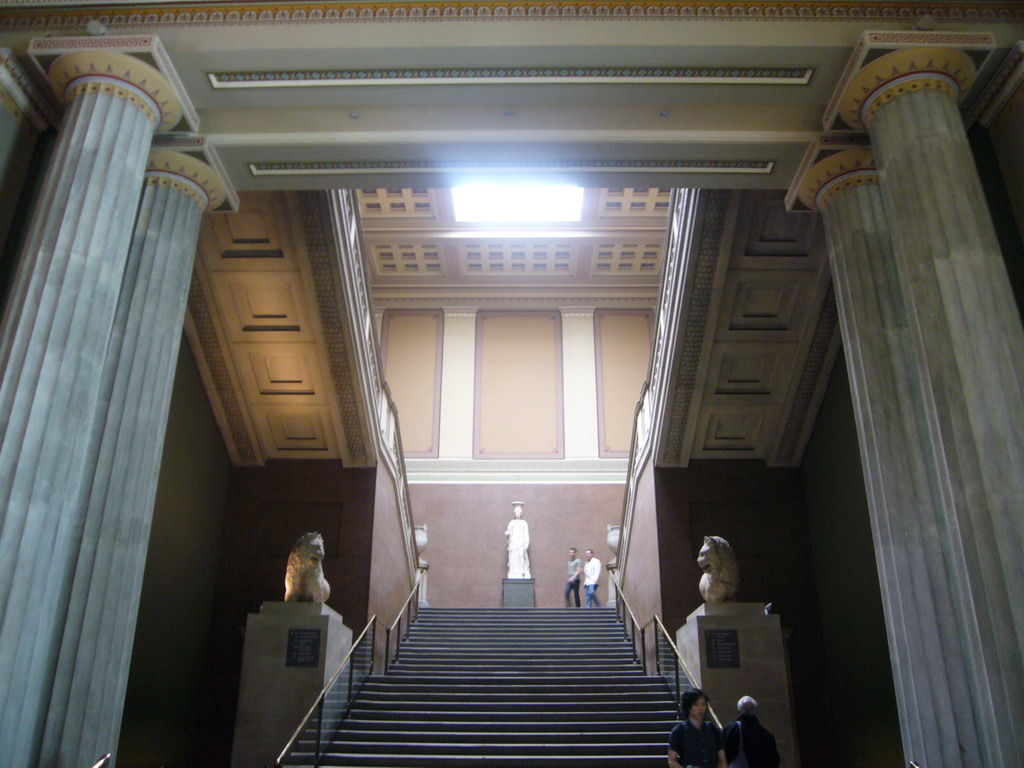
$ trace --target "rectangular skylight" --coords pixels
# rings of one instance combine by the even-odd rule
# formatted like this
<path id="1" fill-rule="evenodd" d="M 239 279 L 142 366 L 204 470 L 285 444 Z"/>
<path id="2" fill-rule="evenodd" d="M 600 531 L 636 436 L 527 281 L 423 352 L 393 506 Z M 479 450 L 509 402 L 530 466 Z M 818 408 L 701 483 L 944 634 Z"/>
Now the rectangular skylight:
<path id="1" fill-rule="evenodd" d="M 451 188 L 456 222 L 501 222 L 505 223 L 574 222 L 581 220 L 584 188 L 572 186 L 531 185 L 468 185 Z"/>

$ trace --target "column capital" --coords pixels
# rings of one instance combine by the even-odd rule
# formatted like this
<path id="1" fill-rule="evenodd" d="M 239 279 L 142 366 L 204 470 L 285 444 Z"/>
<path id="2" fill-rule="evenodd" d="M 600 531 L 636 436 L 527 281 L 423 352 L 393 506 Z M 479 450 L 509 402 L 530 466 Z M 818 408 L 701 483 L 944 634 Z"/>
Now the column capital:
<path id="1" fill-rule="evenodd" d="M 235 212 L 240 208 L 238 195 L 214 147 L 204 136 L 192 134 L 179 134 L 161 134 L 154 137 L 151 150 L 161 150 L 185 156 L 207 167 L 207 172 L 215 181 L 220 190 L 218 202 L 209 206 L 208 210 L 216 212 Z"/>
<path id="2" fill-rule="evenodd" d="M 157 131 L 196 131 L 199 124 L 198 115 L 187 95 L 179 77 L 159 39 L 152 35 L 35 38 L 29 43 L 28 53 L 41 75 L 49 81 L 58 102 L 67 103 L 80 93 L 88 91 L 107 91 L 135 103 L 149 115 Z"/>
<path id="3" fill-rule="evenodd" d="M 225 187 L 221 180 L 209 165 L 189 155 L 165 149 L 152 149 L 148 156 L 144 179 L 145 186 L 160 186 L 172 188 L 182 192 L 197 203 L 201 210 L 215 210 L 221 206 L 225 198 Z"/>
<path id="4" fill-rule="evenodd" d="M 963 100 L 974 81 L 976 73 L 974 62 L 964 52 L 949 48 L 923 47 L 887 54 L 862 69 L 851 79 L 844 92 L 841 104 L 843 121 L 855 128 L 867 129 L 878 110 L 893 99 L 908 93 L 925 90 L 936 90 L 947 94 L 959 103 Z"/>
<path id="5" fill-rule="evenodd" d="M 786 210 L 798 212 L 818 212 L 823 204 L 837 192 L 851 187 L 878 183 L 878 176 L 868 136 L 861 134 L 825 135 L 815 138 L 808 147 L 786 196 Z"/>
<path id="6" fill-rule="evenodd" d="M 997 43 L 991 33 L 915 31 L 867 31 L 863 33 L 848 62 L 826 109 L 824 125 L 826 131 L 865 131 L 878 108 L 900 95 L 921 90 L 934 89 L 949 93 L 960 101 L 976 96 L 976 84 L 986 80 L 996 65 L 993 55 Z"/>
<path id="7" fill-rule="evenodd" d="M 812 166 L 803 177 L 799 194 L 802 203 L 812 210 L 820 211 L 832 196 L 839 192 L 853 187 L 878 184 L 878 171 L 870 148 L 848 149 L 830 156 Z"/>

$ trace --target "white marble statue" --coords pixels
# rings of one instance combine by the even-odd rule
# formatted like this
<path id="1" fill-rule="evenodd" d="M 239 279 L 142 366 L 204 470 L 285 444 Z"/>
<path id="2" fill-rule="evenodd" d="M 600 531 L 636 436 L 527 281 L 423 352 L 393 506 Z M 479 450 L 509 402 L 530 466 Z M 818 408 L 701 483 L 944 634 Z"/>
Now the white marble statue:
<path id="1" fill-rule="evenodd" d="M 719 603 L 733 600 L 739 585 L 739 573 L 735 554 L 730 544 L 723 538 L 716 536 L 705 536 L 703 545 L 696 560 L 703 573 L 699 585 L 700 592 L 706 603 Z"/>
<path id="2" fill-rule="evenodd" d="M 508 579 L 527 579 L 531 578 L 528 553 L 529 543 L 529 530 L 527 522 L 522 519 L 523 508 L 524 502 L 516 501 L 513 505 L 515 517 L 509 522 L 505 534 L 507 540 L 508 562 Z"/>
<path id="3" fill-rule="evenodd" d="M 330 586 L 323 574 L 322 561 L 325 555 L 323 538 L 318 532 L 308 532 L 297 540 L 288 558 L 285 582 L 286 590 L 284 600 L 288 602 L 326 602 L 330 595 Z"/>

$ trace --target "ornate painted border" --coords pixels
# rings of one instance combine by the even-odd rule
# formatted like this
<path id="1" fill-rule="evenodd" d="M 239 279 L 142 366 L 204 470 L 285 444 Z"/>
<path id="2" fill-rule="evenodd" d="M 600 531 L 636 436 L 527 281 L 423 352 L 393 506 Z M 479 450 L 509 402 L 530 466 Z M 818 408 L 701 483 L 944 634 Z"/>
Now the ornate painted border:
<path id="1" fill-rule="evenodd" d="M 408 85 L 444 85 L 470 83 L 503 84 L 600 83 L 679 84 L 807 85 L 814 73 L 812 68 L 724 67 L 551 67 L 515 66 L 511 67 L 456 68 L 358 69 L 228 72 L 210 72 L 207 76 L 213 89 L 236 89 Z"/>
<path id="2" fill-rule="evenodd" d="M 126 3 L 121 0 L 64 0 L 62 9 L 45 8 L 52 0 L 0 0 L 15 10 L 0 12 L 0 29 L 12 27 L 60 28 L 81 26 L 94 18 L 108 26 L 163 26 L 193 24 L 265 24 L 299 22 L 378 21 L 399 20 L 578 19 L 652 18 L 656 19 L 830 21 L 912 21 L 926 14 L 936 21 L 961 24 L 1024 21 L 1024 6 L 1016 2 L 963 2 L 940 0 L 925 5 L 897 0 L 873 2 L 825 2 L 810 0 L 718 0 L 714 2 L 682 0 L 646 0 L 639 2 L 593 2 L 589 0 L 561 0 L 549 2 L 503 2 L 499 0 L 375 2 L 360 0 L 340 0 L 285 5 L 255 2 L 191 5 L 162 1 Z M 97 6 L 110 10 L 97 11 Z"/>
<path id="3" fill-rule="evenodd" d="M 408 173 L 427 173 L 451 171 L 480 171 L 493 172 L 535 170 L 544 171 L 643 172 L 654 173 L 720 173 L 771 174 L 774 168 L 774 161 L 764 160 L 638 160 L 534 162 L 530 161 L 504 161 L 482 162 L 455 161 L 445 162 L 424 160 L 420 161 L 342 161 L 249 163 L 248 167 L 252 176 L 297 176 Z"/>

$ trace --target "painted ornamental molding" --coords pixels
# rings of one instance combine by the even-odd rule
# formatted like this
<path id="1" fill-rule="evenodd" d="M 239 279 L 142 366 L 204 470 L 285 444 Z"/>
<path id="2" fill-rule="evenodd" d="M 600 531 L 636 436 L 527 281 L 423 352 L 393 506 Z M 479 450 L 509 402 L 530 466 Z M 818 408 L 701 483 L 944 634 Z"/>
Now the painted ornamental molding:
<path id="1" fill-rule="evenodd" d="M 861 23 L 868 21 L 913 21 L 927 15 L 937 23 L 984 24 L 1024 20 L 1024 6 L 1013 0 L 989 2 L 947 0 L 928 3 L 891 1 L 828 3 L 809 0 L 720 0 L 716 2 L 673 0 L 634 2 L 592 2 L 588 0 L 562 0 L 558 2 L 503 2 L 499 0 L 381 2 L 354 0 L 287 4 L 254 2 L 189 4 L 150 0 L 126 3 L 121 0 L 64 0 L 60 9 L 49 7 L 53 0 L 14 0 L 18 7 L 0 12 L 0 28 L 78 29 L 94 18 L 110 28 L 155 27 L 186 25 L 259 24 L 267 25 L 300 22 L 326 23 L 370 21 L 563 20 L 569 19 L 592 20 L 653 19 L 750 21 L 830 21 Z"/>
<path id="2" fill-rule="evenodd" d="M 508 67 L 375 69 L 277 70 L 239 72 L 211 72 L 206 74 L 213 89 L 259 89 L 274 88 L 415 85 L 508 84 L 661 84 L 682 85 L 705 84 L 780 85 L 807 85 L 815 71 L 810 68 L 725 67 L 563 67 L 512 66 Z"/>
<path id="3" fill-rule="evenodd" d="M 534 162 L 530 161 L 389 161 L 374 161 L 270 162 L 248 163 L 252 176 L 318 176 L 322 175 L 431 173 L 443 171 L 477 172 L 546 171 L 567 171 L 673 173 L 715 173 L 770 174 L 774 169 L 774 160 L 599 160 Z"/>

